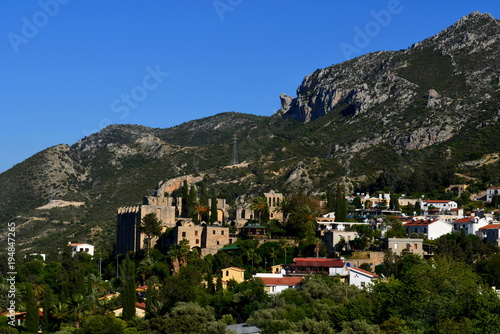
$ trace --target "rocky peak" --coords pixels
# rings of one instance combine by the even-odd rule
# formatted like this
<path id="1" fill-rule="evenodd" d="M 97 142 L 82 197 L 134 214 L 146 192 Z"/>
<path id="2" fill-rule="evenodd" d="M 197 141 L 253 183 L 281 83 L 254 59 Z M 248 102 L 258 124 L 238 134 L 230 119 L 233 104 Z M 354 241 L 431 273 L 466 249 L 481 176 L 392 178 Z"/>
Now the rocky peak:
<path id="1" fill-rule="evenodd" d="M 366 111 L 391 99 L 397 98 L 401 107 L 407 106 L 415 95 L 418 87 L 415 82 L 402 76 L 398 76 L 398 69 L 407 67 L 411 57 L 425 49 L 437 51 L 441 56 L 446 55 L 450 57 L 452 69 L 455 74 L 463 74 L 472 70 L 476 72 L 482 72 L 483 77 L 480 81 L 484 82 L 491 81 L 492 77 L 500 75 L 500 69 L 499 65 L 491 63 L 487 65 L 491 70 L 486 70 L 484 59 L 494 60 L 499 51 L 500 23 L 489 14 L 482 14 L 477 11 L 463 17 L 453 25 L 434 36 L 416 44 L 411 48 L 405 51 L 391 52 L 374 52 L 324 69 L 320 69 L 305 77 L 302 83 L 297 90 L 297 98 L 293 98 L 284 94 L 280 95 L 281 103 L 281 108 L 278 113 L 284 118 L 292 118 L 306 123 L 318 118 L 335 109 L 344 107 L 343 114 L 348 115 L 355 115 Z M 461 58 L 457 53 L 461 55 L 476 54 L 482 60 L 463 64 L 470 61 Z M 436 87 L 420 87 L 427 91 Z M 478 76 L 482 73 L 470 73 Z"/>

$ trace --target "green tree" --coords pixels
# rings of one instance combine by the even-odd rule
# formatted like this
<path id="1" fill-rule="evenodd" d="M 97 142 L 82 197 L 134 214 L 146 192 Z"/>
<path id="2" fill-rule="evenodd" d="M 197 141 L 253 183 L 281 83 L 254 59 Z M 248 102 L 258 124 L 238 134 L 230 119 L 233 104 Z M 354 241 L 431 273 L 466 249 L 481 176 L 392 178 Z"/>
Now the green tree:
<path id="1" fill-rule="evenodd" d="M 260 221 L 261 224 L 267 222 L 269 218 L 269 205 L 265 196 L 260 196 L 252 199 L 252 200 L 249 207 L 257 213 L 258 213 Z"/>
<path id="2" fill-rule="evenodd" d="M 123 320 L 114 317 L 113 313 L 110 313 L 110 315 L 97 315 L 89 317 L 83 322 L 81 333 L 84 334 L 122 334 L 127 325 Z"/>
<path id="3" fill-rule="evenodd" d="M 135 273 L 135 265 L 133 261 L 127 255 L 121 266 L 120 271 L 121 275 L 122 291 L 120 296 L 122 303 L 123 309 L 122 318 L 127 321 L 131 319 L 135 316 L 136 290 Z"/>
<path id="4" fill-rule="evenodd" d="M 201 184 L 200 195 L 200 199 L 199 203 L 204 206 L 208 207 L 209 205 L 209 197 L 208 190 L 207 190 L 205 182 L 202 182 Z"/>
<path id="5" fill-rule="evenodd" d="M 338 183 L 337 188 L 335 202 L 336 203 L 335 208 L 335 215 L 336 221 L 342 222 L 347 220 L 347 201 L 345 197 L 345 193 L 341 185 L 339 184 Z"/>
<path id="6" fill-rule="evenodd" d="M 159 237 L 162 232 L 162 226 L 161 222 L 158 218 L 155 213 L 147 213 L 143 218 L 140 226 L 141 232 L 145 234 L 146 238 L 145 237 L 146 245 L 146 253 L 149 257 L 149 251 L 151 247 L 151 242 L 153 237 Z"/>
<path id="7" fill-rule="evenodd" d="M 361 209 L 363 208 L 361 200 L 362 199 L 358 196 L 357 196 L 353 199 L 352 204 L 353 205 L 354 205 L 356 209 Z"/>
<path id="8" fill-rule="evenodd" d="M 399 201 L 399 195 L 394 193 L 393 192 L 390 196 L 390 198 L 389 209 L 393 210 L 398 211 L 400 210 Z"/>
<path id="9" fill-rule="evenodd" d="M 210 220 L 209 218 L 210 223 L 214 223 L 214 222 L 218 221 L 218 213 L 217 206 L 218 202 L 215 193 L 213 193 L 211 198 L 210 213 Z"/>
<path id="10" fill-rule="evenodd" d="M 197 218 L 197 221 L 200 222 L 208 222 L 208 218 L 210 210 L 211 209 L 207 206 L 202 205 L 200 204 L 196 204 L 195 207 L 194 214 Z"/>
<path id="11" fill-rule="evenodd" d="M 385 224 L 390 228 L 387 230 L 386 237 L 389 238 L 405 238 L 408 236 L 406 230 L 403 226 L 402 222 L 397 219 L 398 218 L 392 217 L 387 217 L 385 221 Z"/>
<path id="12" fill-rule="evenodd" d="M 27 333 L 38 333 L 39 329 L 39 308 L 33 292 L 34 290 L 34 285 L 29 282 L 26 286 L 26 312 L 27 310 L 25 329 Z"/>
<path id="13" fill-rule="evenodd" d="M 182 211 L 181 216 L 184 217 L 189 217 L 188 203 L 189 191 L 189 187 L 186 179 L 183 180 L 182 191 Z"/>
<path id="14" fill-rule="evenodd" d="M 252 271 L 254 267 L 254 261 L 260 262 L 261 259 L 257 252 L 256 252 L 254 248 L 248 248 L 245 253 L 245 257 L 246 257 L 248 261 L 251 261 Z"/>
<path id="15" fill-rule="evenodd" d="M 179 273 L 181 267 L 187 264 L 187 261 L 190 250 L 189 246 L 189 242 L 187 239 L 183 239 L 176 245 L 172 245 L 169 250 L 169 257 L 172 264 L 173 272 L 175 273 Z"/>
<path id="16" fill-rule="evenodd" d="M 55 319 L 53 319 L 53 311 L 54 307 L 53 302 L 53 293 L 50 285 L 45 285 L 44 289 L 43 298 L 43 316 L 41 325 L 42 331 L 46 332 L 50 332 L 54 330 L 55 324 Z"/>
<path id="17" fill-rule="evenodd" d="M 331 188 L 328 188 L 327 191 L 326 195 L 327 205 L 327 210 L 330 212 L 334 212 L 336 207 L 336 204 L 335 197 Z"/>
<path id="18" fill-rule="evenodd" d="M 191 185 L 188 196 L 187 201 L 187 209 L 188 217 L 192 219 L 196 224 L 199 223 L 198 216 L 196 212 L 196 205 L 198 204 L 197 191 L 196 187 L 195 185 Z"/>

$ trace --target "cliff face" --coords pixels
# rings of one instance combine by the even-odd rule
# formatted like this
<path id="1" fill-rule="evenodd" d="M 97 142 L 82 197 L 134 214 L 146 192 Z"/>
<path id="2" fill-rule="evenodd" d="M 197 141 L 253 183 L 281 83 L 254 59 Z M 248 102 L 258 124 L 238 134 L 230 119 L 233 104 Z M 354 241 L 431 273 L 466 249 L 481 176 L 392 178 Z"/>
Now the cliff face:
<path id="1" fill-rule="evenodd" d="M 500 23 L 490 15 L 473 12 L 438 34 L 402 51 L 371 53 L 315 72 L 307 76 L 297 90 L 297 97 L 293 98 L 282 94 L 280 115 L 285 119 L 290 118 L 306 123 L 330 113 L 340 115 L 332 126 L 349 124 L 352 128 L 370 118 L 372 124 L 384 125 L 385 135 L 376 136 L 375 143 L 387 143 L 407 150 L 420 149 L 449 139 L 470 121 L 476 119 L 488 104 L 495 103 L 499 88 L 500 66 L 498 61 L 500 54 Z M 356 151 L 361 147 L 365 148 L 374 142 L 372 137 L 367 145 L 361 138 L 345 150 Z M 499 114 L 487 113 L 481 116 L 485 123 L 498 122 Z"/>

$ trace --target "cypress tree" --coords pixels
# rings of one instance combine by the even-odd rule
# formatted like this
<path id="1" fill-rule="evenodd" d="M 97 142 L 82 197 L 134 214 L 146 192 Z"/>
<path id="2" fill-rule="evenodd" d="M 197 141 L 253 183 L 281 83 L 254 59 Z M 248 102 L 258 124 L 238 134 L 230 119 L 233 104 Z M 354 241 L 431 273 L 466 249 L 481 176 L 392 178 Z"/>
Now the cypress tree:
<path id="1" fill-rule="evenodd" d="M 42 331 L 45 332 L 51 332 L 53 329 L 53 321 L 52 317 L 53 305 L 53 297 L 52 290 L 49 285 L 44 286 L 43 303 L 43 308 Z"/>
<path id="2" fill-rule="evenodd" d="M 212 194 L 210 210 L 210 223 L 213 223 L 217 221 L 218 219 L 217 200 L 216 195 L 214 194 Z"/>
<path id="3" fill-rule="evenodd" d="M 215 292 L 215 286 L 213 280 L 213 276 L 211 270 L 208 270 L 207 277 L 207 289 L 209 294 L 214 294 Z"/>
<path id="4" fill-rule="evenodd" d="M 209 195 L 204 181 L 203 183 L 202 181 L 201 186 L 200 201 L 199 201 L 202 206 L 208 207 L 209 205 Z"/>
<path id="5" fill-rule="evenodd" d="M 337 184 L 337 189 L 335 203 L 336 201 L 335 210 L 335 217 L 336 221 L 341 221 L 339 222 L 346 221 L 347 219 L 347 205 L 344 192 L 340 184 L 338 186 Z"/>
<path id="6" fill-rule="evenodd" d="M 136 290 L 135 292 L 135 265 L 128 255 L 127 255 L 120 269 L 121 274 L 122 289 L 121 298 L 123 309 L 122 318 L 126 321 L 130 320 L 131 318 L 135 316 Z"/>
<path id="7" fill-rule="evenodd" d="M 217 276 L 216 285 L 216 291 L 218 292 L 220 292 L 218 291 L 223 292 L 223 284 L 222 279 L 219 274 L 218 278 Z"/>
<path id="8" fill-rule="evenodd" d="M 336 208 L 335 196 L 334 198 L 333 193 L 333 192 L 331 188 L 328 188 L 326 196 L 327 198 L 327 208 L 329 212 L 334 212 Z"/>
<path id="9" fill-rule="evenodd" d="M 195 223 L 198 223 L 198 218 L 196 213 L 195 212 L 195 207 L 197 203 L 197 196 L 196 189 L 195 185 L 192 185 L 189 191 L 189 192 L 187 200 L 187 207 L 188 217 L 192 218 Z"/>
<path id="10" fill-rule="evenodd" d="M 188 185 L 187 180 L 185 180 L 183 181 L 182 192 L 182 209 L 181 216 L 184 217 L 188 217 L 188 205 L 187 201 L 189 193 L 189 189 Z"/>
<path id="11" fill-rule="evenodd" d="M 25 327 L 27 333 L 38 333 L 39 327 L 39 311 L 38 307 L 37 302 L 34 296 L 33 289 L 34 289 L 33 284 L 29 283 L 26 286 L 26 311 L 27 311 Z"/>

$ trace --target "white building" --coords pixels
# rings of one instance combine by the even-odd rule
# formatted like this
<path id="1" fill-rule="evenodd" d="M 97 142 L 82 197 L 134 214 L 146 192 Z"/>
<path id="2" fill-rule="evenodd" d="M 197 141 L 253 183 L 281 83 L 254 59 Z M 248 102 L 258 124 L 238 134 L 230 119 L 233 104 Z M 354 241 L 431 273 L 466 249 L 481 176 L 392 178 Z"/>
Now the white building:
<path id="1" fill-rule="evenodd" d="M 494 196 L 496 195 L 500 196 L 500 187 L 491 187 L 487 189 L 486 201 L 491 202 Z"/>
<path id="2" fill-rule="evenodd" d="M 481 235 L 480 237 L 484 239 L 488 242 L 490 242 L 500 247 L 500 223 L 497 223 L 493 224 L 489 224 L 480 228 Z"/>
<path id="3" fill-rule="evenodd" d="M 300 287 L 300 283 L 304 277 L 285 277 L 281 274 L 258 273 L 252 277 L 262 280 L 265 286 L 265 291 L 269 294 L 276 294 L 281 292 L 289 288 L 293 288 L 296 289 Z"/>
<path id="4" fill-rule="evenodd" d="M 466 235 L 474 234 L 481 237 L 480 230 L 484 226 L 488 225 L 488 221 L 484 218 L 472 216 L 458 219 L 453 222 L 453 232 L 460 233 L 463 229 Z"/>
<path id="5" fill-rule="evenodd" d="M 422 200 L 420 209 L 423 213 L 426 216 L 432 214 L 436 214 L 451 213 L 453 209 L 454 210 L 458 208 L 458 204 L 456 202 L 449 200 Z"/>
<path id="6" fill-rule="evenodd" d="M 453 228 L 452 224 L 450 224 L 440 220 L 422 219 L 418 220 L 410 220 L 403 223 L 403 227 L 407 230 L 406 231 L 409 237 L 414 233 L 424 235 L 427 239 L 432 240 L 439 238 L 441 236 L 452 232 Z"/>
<path id="7" fill-rule="evenodd" d="M 374 284 L 374 280 L 378 278 L 378 275 L 375 274 L 356 267 L 351 267 L 349 271 L 349 284 L 357 286 L 358 288 L 362 288 L 367 287 Z"/>
<path id="8" fill-rule="evenodd" d="M 74 256 L 78 253 L 84 253 L 94 256 L 94 246 L 89 244 L 81 243 L 72 243 L 70 242 L 69 244 L 72 248 L 72 256 Z"/>

